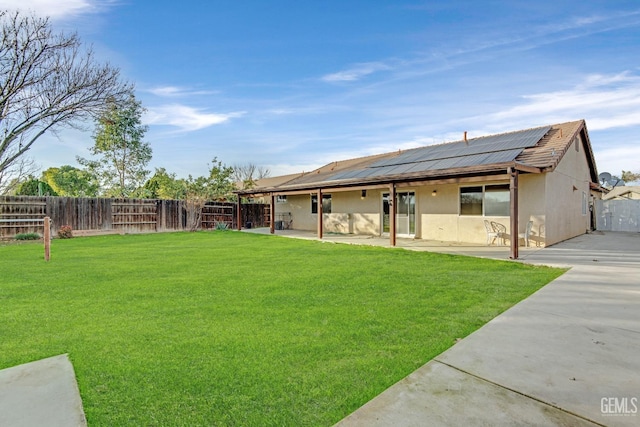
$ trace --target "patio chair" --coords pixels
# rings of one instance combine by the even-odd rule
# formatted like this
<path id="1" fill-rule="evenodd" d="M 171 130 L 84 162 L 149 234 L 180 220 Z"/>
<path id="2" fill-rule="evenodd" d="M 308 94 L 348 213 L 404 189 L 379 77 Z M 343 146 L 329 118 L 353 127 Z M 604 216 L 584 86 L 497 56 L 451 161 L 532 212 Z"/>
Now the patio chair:
<path id="1" fill-rule="evenodd" d="M 530 237 L 532 231 L 533 221 L 528 221 L 526 228 L 526 231 L 523 233 L 519 233 L 518 236 L 518 240 L 523 239 L 526 247 L 529 247 Z"/>
<path id="2" fill-rule="evenodd" d="M 506 226 L 502 224 L 497 222 L 491 221 L 490 223 L 493 229 L 497 234 L 497 238 L 500 239 L 501 245 L 505 245 L 505 239 L 507 235 L 506 228 Z"/>
<path id="3" fill-rule="evenodd" d="M 497 238 L 501 237 L 499 233 L 488 220 L 484 220 L 484 223 L 487 235 L 487 246 L 490 246 Z"/>

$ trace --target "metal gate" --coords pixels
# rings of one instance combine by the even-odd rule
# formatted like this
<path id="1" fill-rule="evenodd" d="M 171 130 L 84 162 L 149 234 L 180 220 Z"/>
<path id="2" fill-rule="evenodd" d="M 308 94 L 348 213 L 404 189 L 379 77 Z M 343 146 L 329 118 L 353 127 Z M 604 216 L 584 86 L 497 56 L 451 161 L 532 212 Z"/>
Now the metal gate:
<path id="1" fill-rule="evenodd" d="M 595 206 L 596 208 L 596 229 L 602 231 L 640 232 L 640 200 L 596 200 Z"/>

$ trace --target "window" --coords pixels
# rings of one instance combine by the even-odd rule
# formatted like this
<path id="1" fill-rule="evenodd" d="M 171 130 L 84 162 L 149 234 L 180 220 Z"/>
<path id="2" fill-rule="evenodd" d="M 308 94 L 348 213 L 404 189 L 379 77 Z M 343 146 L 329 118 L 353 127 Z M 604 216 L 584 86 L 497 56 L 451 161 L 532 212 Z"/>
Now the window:
<path id="1" fill-rule="evenodd" d="M 493 216 L 509 216 L 510 212 L 510 197 L 509 184 L 504 185 L 492 185 L 468 187 L 460 187 L 460 215 Z"/>
<path id="2" fill-rule="evenodd" d="M 484 212 L 484 216 L 509 216 L 510 212 L 510 196 L 509 185 L 493 185 L 491 186 L 485 186 L 485 195 L 484 199 L 485 203 Z"/>
<path id="3" fill-rule="evenodd" d="M 482 186 L 476 187 L 466 187 L 460 188 L 460 215 L 482 215 Z"/>
<path id="4" fill-rule="evenodd" d="M 323 195 L 322 208 L 323 213 L 331 213 L 331 195 Z M 316 214 L 318 213 L 317 202 L 317 195 L 312 195 L 311 198 L 311 212 L 312 214 Z"/>

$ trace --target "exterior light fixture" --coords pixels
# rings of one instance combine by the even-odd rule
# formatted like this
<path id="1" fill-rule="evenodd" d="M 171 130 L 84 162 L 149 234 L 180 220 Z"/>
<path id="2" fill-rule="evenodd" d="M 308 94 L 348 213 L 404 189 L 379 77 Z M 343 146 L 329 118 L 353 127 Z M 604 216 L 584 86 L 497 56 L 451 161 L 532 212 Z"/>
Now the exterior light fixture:
<path id="1" fill-rule="evenodd" d="M 364 190 L 361 190 L 361 199 L 362 199 L 366 198 L 367 194 L 367 190 L 366 189 L 362 189 Z"/>
<path id="2" fill-rule="evenodd" d="M 434 191 L 430 194 L 435 197 L 436 195 L 437 197 L 437 190 L 432 190 Z"/>

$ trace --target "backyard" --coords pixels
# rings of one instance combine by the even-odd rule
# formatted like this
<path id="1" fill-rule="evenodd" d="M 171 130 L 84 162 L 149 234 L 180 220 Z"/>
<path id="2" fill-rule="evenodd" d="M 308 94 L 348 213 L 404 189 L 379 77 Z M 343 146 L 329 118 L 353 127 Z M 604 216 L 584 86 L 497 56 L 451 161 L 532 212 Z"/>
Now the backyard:
<path id="1" fill-rule="evenodd" d="M 141 425 L 332 425 L 426 362 L 559 275 L 564 270 L 524 265 L 520 263 L 393 249 L 333 244 L 227 231 L 90 237 L 52 241 L 52 261 L 44 263 L 42 243 L 0 244 L 0 369 L 68 352 L 75 369 L 89 426 Z"/>

